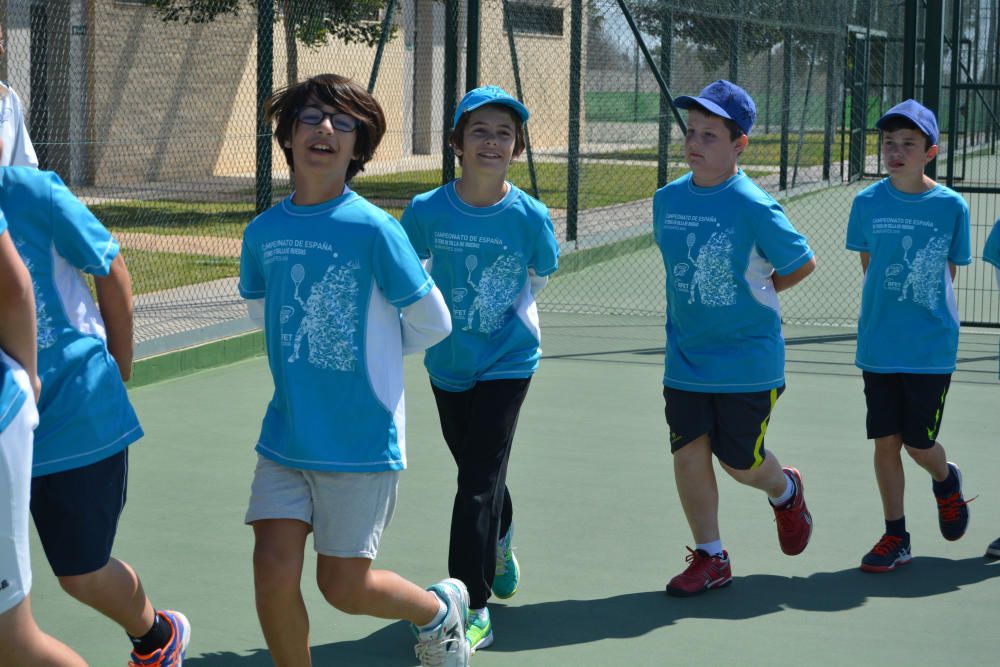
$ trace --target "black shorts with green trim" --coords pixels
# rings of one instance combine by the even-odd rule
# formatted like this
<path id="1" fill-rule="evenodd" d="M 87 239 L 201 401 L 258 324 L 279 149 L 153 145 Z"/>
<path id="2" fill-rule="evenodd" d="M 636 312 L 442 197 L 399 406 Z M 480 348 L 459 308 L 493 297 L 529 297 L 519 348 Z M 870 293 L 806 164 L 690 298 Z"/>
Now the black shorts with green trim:
<path id="1" fill-rule="evenodd" d="M 674 453 L 701 436 L 707 434 L 713 454 L 722 462 L 734 469 L 743 470 L 752 469 L 763 463 L 765 457 L 764 440 L 771 415 L 778 397 L 784 392 L 785 385 L 771 390 L 741 393 L 711 393 L 691 392 L 664 386 L 665 414 L 670 433 L 671 452 Z"/>
<path id="2" fill-rule="evenodd" d="M 919 449 L 931 448 L 936 441 L 941 425 L 947 392 L 950 386 L 951 374 L 878 373 L 863 371 L 864 389 L 867 407 L 866 427 L 868 439 L 874 439 L 900 434 L 904 444 Z"/>

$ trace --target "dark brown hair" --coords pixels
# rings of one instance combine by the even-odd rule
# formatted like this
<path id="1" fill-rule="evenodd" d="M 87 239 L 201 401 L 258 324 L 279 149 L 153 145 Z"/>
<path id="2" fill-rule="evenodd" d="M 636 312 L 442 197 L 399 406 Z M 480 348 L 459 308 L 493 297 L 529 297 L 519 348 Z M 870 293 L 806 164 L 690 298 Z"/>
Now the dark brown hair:
<path id="1" fill-rule="evenodd" d="M 312 101 L 328 105 L 361 120 L 356 129 L 355 156 L 349 163 L 346 175 L 348 181 L 364 168 L 364 164 L 371 160 L 386 130 L 386 123 L 383 110 L 375 98 L 353 80 L 336 74 L 322 74 L 288 86 L 274 93 L 265 103 L 265 120 L 269 123 L 275 122 L 274 136 L 284 153 L 289 168 L 294 172 L 294 164 L 292 150 L 284 144 L 291 141 L 296 126 L 298 111 Z"/>
<path id="2" fill-rule="evenodd" d="M 741 136 L 745 134 L 736 123 L 735 121 L 721 116 L 713 112 L 699 104 L 693 103 L 688 110 L 696 110 L 708 116 L 720 118 L 729 132 L 730 138 L 731 141 L 735 141 Z"/>
<path id="3" fill-rule="evenodd" d="M 520 117 L 515 110 L 508 106 L 501 104 L 487 104 L 477 108 L 488 108 L 490 107 L 502 110 L 509 114 L 514 124 L 515 136 L 515 140 L 513 152 L 514 157 L 519 156 L 526 146 L 524 127 Z M 475 110 L 462 114 L 449 138 L 449 143 L 455 148 L 463 149 L 463 141 L 464 131 L 472 114 Z M 462 164 L 462 156 L 458 155 L 459 164 Z"/>
<path id="4" fill-rule="evenodd" d="M 903 129 L 915 130 L 925 137 L 925 151 L 929 150 L 933 145 L 931 138 L 913 121 L 903 116 L 893 115 L 886 119 L 882 124 L 880 129 L 883 134 L 886 132 L 892 132 Z"/>

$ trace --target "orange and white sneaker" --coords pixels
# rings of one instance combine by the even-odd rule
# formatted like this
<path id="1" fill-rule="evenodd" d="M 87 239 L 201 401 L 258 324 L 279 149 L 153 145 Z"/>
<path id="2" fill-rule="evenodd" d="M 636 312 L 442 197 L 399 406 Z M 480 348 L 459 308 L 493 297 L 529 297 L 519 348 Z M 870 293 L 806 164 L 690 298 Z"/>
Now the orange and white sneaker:
<path id="1" fill-rule="evenodd" d="M 171 637 L 165 646 L 147 655 L 138 655 L 133 651 L 130 656 L 129 667 L 182 667 L 191 635 L 191 628 L 188 620 L 182 613 L 175 611 L 163 610 L 156 613 L 171 626 Z"/>

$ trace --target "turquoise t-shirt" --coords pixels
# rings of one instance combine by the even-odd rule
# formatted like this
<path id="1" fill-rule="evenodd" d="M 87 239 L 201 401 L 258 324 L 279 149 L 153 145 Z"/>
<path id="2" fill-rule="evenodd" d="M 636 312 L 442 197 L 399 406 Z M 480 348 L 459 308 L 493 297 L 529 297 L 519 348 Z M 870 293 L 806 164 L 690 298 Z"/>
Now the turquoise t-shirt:
<path id="1" fill-rule="evenodd" d="M 0 169 L 0 207 L 6 216 L 12 239 L 30 273 L 34 289 L 38 334 L 38 370 L 43 390 L 38 404 L 40 420 L 34 439 L 33 477 L 87 466 L 119 452 L 144 434 L 130 403 L 116 363 L 106 347 L 105 326 L 82 273 L 106 277 L 120 248 L 110 233 L 68 189 L 56 174 L 27 167 L 4 167 Z"/>
<path id="2" fill-rule="evenodd" d="M 718 186 L 707 188 L 695 186 L 691 172 L 657 190 L 653 199 L 654 237 L 660 249 L 666 272 L 667 317 L 664 386 L 692 392 L 731 393 L 764 391 L 784 385 L 784 340 L 782 335 L 779 302 L 771 278 L 772 271 L 785 276 L 805 265 L 814 255 L 805 238 L 792 227 L 779 204 L 741 170 Z"/>
<path id="3" fill-rule="evenodd" d="M 244 299 L 265 299 L 265 335 L 274 392 L 266 411 L 256 449 L 261 455 L 288 467 L 326 471 L 371 472 L 406 468 L 400 309 L 418 301 L 434 287 L 396 220 L 346 187 L 342 196 L 314 206 L 297 206 L 290 196 L 255 218 L 244 231 L 239 288 Z"/>
<path id="4" fill-rule="evenodd" d="M 10 368 L 0 357 L 0 433 L 6 428 L 24 403 L 26 396 L 14 379 Z M 2 211 L 0 211 L 0 238 L 7 232 L 7 223 Z"/>
<path id="5" fill-rule="evenodd" d="M 537 368 L 541 354 L 539 320 L 535 301 L 530 289 L 528 268 L 540 276 L 551 275 L 558 267 L 558 246 L 547 207 L 512 184 L 500 202 L 488 207 L 471 206 L 460 199 L 453 182 L 414 197 L 402 216 L 402 224 L 419 257 L 430 260 L 431 274 L 443 295 L 452 317 L 452 334 L 426 351 L 425 361 L 432 383 L 445 391 L 465 391 L 479 381 L 530 377 Z"/>
<path id="6" fill-rule="evenodd" d="M 991 230 L 984 247 L 983 252 L 983 259 L 994 267 L 996 274 L 998 287 L 1000 287 L 1000 219 L 998 219 Z"/>
<path id="7" fill-rule="evenodd" d="M 940 184 L 920 195 L 900 192 L 886 178 L 861 191 L 854 199 L 848 223 L 846 249 L 870 253 L 870 261 L 864 278 L 858 332 L 856 365 L 867 372 L 884 373 L 949 374 L 955 370 L 959 333 L 959 315 L 948 264 L 965 265 L 971 262 L 969 210 L 967 203 L 959 194 Z"/>

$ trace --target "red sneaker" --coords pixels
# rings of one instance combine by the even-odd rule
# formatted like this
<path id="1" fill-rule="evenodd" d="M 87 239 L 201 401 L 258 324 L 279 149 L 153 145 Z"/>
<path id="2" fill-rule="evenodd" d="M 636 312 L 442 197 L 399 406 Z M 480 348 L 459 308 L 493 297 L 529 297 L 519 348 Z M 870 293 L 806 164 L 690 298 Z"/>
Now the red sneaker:
<path id="1" fill-rule="evenodd" d="M 772 506 L 777 524 L 779 542 L 783 552 L 788 555 L 798 555 L 807 547 L 812 531 L 812 518 L 805 504 L 803 483 L 799 472 L 796 468 L 786 467 L 783 472 L 791 478 L 795 486 L 795 493 L 791 500 L 781 507 Z"/>
<path id="2" fill-rule="evenodd" d="M 671 596 L 686 597 L 697 595 L 711 589 L 724 587 L 731 583 L 732 577 L 730 562 L 728 554 L 725 550 L 719 555 L 711 556 L 701 549 L 693 550 L 688 547 L 689 555 L 685 558 L 689 564 L 685 571 L 671 579 L 666 588 L 666 593 Z"/>

